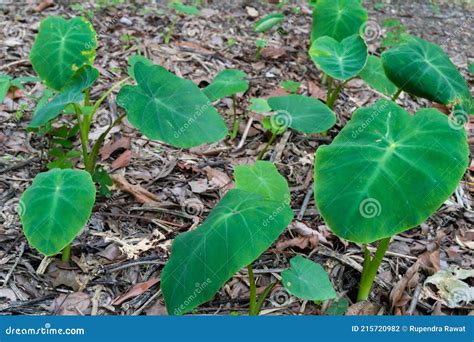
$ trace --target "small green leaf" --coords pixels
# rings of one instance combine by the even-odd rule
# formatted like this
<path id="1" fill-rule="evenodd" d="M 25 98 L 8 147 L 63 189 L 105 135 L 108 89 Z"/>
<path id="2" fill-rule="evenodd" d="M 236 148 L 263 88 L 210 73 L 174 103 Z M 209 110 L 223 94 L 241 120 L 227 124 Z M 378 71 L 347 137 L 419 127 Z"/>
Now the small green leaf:
<path id="1" fill-rule="evenodd" d="M 359 33 L 363 24 L 367 21 L 368 17 L 367 12 L 360 2 L 362 1 L 346 0 L 319 0 L 316 5 L 313 11 L 313 20 L 311 36 L 311 41 L 312 41 L 325 36 L 331 37 L 337 41 L 341 41 L 345 38 Z"/>
<path id="2" fill-rule="evenodd" d="M 39 32 L 33 45 L 30 54 L 30 58 L 33 68 L 44 82 L 48 86 L 56 90 L 61 90 L 67 82 L 79 68 L 85 65 L 92 65 L 95 58 L 97 45 L 96 34 L 91 24 L 84 17 L 79 17 L 68 20 L 57 16 L 51 16 L 43 20 L 40 25 Z"/>
<path id="3" fill-rule="evenodd" d="M 255 23 L 254 28 L 255 32 L 265 32 L 269 30 L 283 21 L 285 17 L 282 13 L 272 13 L 262 18 Z"/>
<path id="4" fill-rule="evenodd" d="M 301 256 L 295 256 L 290 261 L 290 268 L 281 273 L 282 283 L 289 293 L 301 299 L 317 301 L 322 301 L 335 298 L 337 295 L 325 270 L 318 264 Z"/>
<path id="5" fill-rule="evenodd" d="M 256 39 L 255 43 L 258 48 L 264 48 L 266 47 L 268 43 L 267 40 L 263 39 Z"/>
<path id="6" fill-rule="evenodd" d="M 326 223 L 335 234 L 344 239 L 359 243 L 369 243 L 398 234 L 419 225 L 435 212 L 455 190 L 467 167 L 469 154 L 465 130 L 445 115 L 434 109 L 421 109 L 413 116 L 391 101 L 379 100 L 376 104 L 356 111 L 348 123 L 330 145 L 318 147 L 315 159 L 315 197 L 318 208 Z"/>
<path id="7" fill-rule="evenodd" d="M 325 312 L 326 315 L 331 316 L 340 316 L 344 315 L 347 311 L 349 307 L 349 300 L 343 297 L 336 301 L 333 301 L 329 306 Z"/>
<path id="8" fill-rule="evenodd" d="M 19 211 L 24 233 L 31 246 L 35 248 L 44 255 L 51 256 L 56 254 L 73 241 L 83 228 L 90 216 L 95 200 L 96 191 L 90 175 L 86 171 L 66 169 L 54 169 L 47 172 L 41 173 L 35 177 L 32 184 L 21 196 Z"/>
<path id="9" fill-rule="evenodd" d="M 170 7 L 174 9 L 176 12 L 188 15 L 196 15 L 200 13 L 200 12 L 197 8 L 193 6 L 185 5 L 179 2 L 174 2 L 170 4 Z"/>
<path id="10" fill-rule="evenodd" d="M 4 100 L 6 96 L 11 85 L 11 77 L 7 75 L 1 74 L 0 75 L 0 104 L 3 103 Z"/>
<path id="11" fill-rule="evenodd" d="M 60 115 L 68 104 L 81 102 L 84 98 L 83 91 L 91 86 L 97 79 L 99 74 L 98 70 L 90 66 L 84 66 L 76 72 L 72 78 L 70 78 L 60 93 L 54 96 L 50 102 L 38 107 L 35 111 L 31 122 L 29 126 L 31 128 L 37 128 Z"/>
<path id="12" fill-rule="evenodd" d="M 384 52 L 382 55 L 383 66 L 388 77 L 396 86 L 413 95 L 425 98 L 432 101 L 447 105 L 454 103 L 459 99 L 467 99 L 471 98 L 469 87 L 455 66 L 443 50 L 437 45 L 416 37 L 412 37 L 409 41 Z"/>
<path id="13" fill-rule="evenodd" d="M 343 39 L 340 43 L 334 39 L 326 36 L 316 39 L 312 44 L 309 53 L 312 60 L 320 69 L 333 78 L 340 80 L 347 80 L 357 75 L 364 67 L 368 58 L 367 47 L 363 39 L 357 34 Z"/>
<path id="14" fill-rule="evenodd" d="M 383 68 L 381 59 L 375 56 L 369 56 L 367 63 L 363 70 L 359 73 L 359 77 L 367 83 L 371 87 L 375 89 L 385 95 L 390 96 L 394 95 L 398 90 L 397 86 L 392 83 L 388 77 L 387 77 Z"/>
<path id="15" fill-rule="evenodd" d="M 286 96 L 282 96 L 272 97 L 268 99 L 268 103 L 272 110 L 277 112 L 273 119 L 281 126 L 289 127 L 304 133 L 318 133 L 326 131 L 336 123 L 336 118 L 335 113 L 319 100 L 310 97 L 299 95 L 288 95 Z"/>
<path id="16" fill-rule="evenodd" d="M 247 165 L 236 169 L 237 188 L 229 191 L 215 207 L 201 226 L 176 237 L 173 243 L 171 256 L 161 274 L 161 286 L 167 309 L 170 314 L 179 315 L 191 311 L 199 305 L 211 299 L 220 288 L 238 271 L 251 263 L 273 243 L 291 221 L 293 217 L 293 213 L 286 200 L 290 196 L 288 186 L 282 184 L 283 177 L 277 173 L 275 166 L 267 162 L 259 162 L 253 167 Z M 252 174 L 260 176 L 263 171 L 267 171 L 272 180 L 285 188 L 285 193 L 270 184 L 253 186 L 255 182 L 249 184 L 245 183 Z M 278 201 L 268 200 L 269 197 L 278 198 Z"/>
<path id="17" fill-rule="evenodd" d="M 252 111 L 256 113 L 262 113 L 269 112 L 272 110 L 271 109 L 268 104 L 267 100 L 266 100 L 262 98 L 252 98 L 251 97 L 250 102 L 249 110 Z"/>
<path id="18" fill-rule="evenodd" d="M 286 80 L 282 82 L 281 82 L 280 86 L 286 91 L 290 93 L 297 93 L 301 85 L 301 83 L 290 80 Z"/>
<path id="19" fill-rule="evenodd" d="M 92 176 L 93 181 L 97 183 L 99 186 L 99 193 L 104 196 L 109 196 L 110 192 L 108 188 L 112 186 L 113 185 L 113 181 L 109 174 L 101 166 L 97 166 Z"/>
<path id="20" fill-rule="evenodd" d="M 289 203 L 289 188 L 286 180 L 280 174 L 273 163 L 266 161 L 256 161 L 255 165 L 240 165 L 235 168 L 234 174 L 236 186 L 239 189 L 258 194 L 262 196 L 266 199 L 283 203 Z"/>
<path id="21" fill-rule="evenodd" d="M 221 140 L 227 135 L 227 128 L 224 121 L 201 90 L 191 81 L 182 79 L 158 65 L 147 65 L 139 61 L 134 67 L 134 73 L 137 82 L 136 86 L 127 85 L 122 88 L 117 96 L 117 103 L 126 110 L 128 119 L 132 125 L 141 131 L 147 138 L 160 140 L 175 147 L 187 148 Z"/>
<path id="22" fill-rule="evenodd" d="M 249 87 L 249 82 L 244 78 L 248 75 L 244 72 L 239 70 L 233 69 L 225 69 L 218 73 L 213 80 L 203 91 L 204 93 L 212 102 L 223 98 L 228 97 L 241 92 L 245 92 Z"/>

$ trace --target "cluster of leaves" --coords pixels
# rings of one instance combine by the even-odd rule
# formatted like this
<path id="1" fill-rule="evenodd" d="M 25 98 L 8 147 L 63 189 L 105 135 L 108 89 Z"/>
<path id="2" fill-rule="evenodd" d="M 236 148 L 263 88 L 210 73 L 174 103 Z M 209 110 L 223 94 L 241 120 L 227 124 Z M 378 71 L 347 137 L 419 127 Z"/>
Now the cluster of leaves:
<path id="1" fill-rule="evenodd" d="M 59 17 L 49 17 L 42 22 L 30 55 L 33 68 L 50 91 L 50 98 L 40 101 L 29 126 L 52 137 L 53 142 L 60 145 L 50 171 L 38 174 L 22 196 L 20 214 L 25 235 L 32 246 L 45 255 L 55 255 L 68 246 L 83 228 L 90 216 L 96 197 L 95 182 L 99 183 L 101 193 L 106 194 L 110 178 L 96 162 L 98 151 L 113 126 L 119 124 L 124 117 L 146 137 L 180 148 L 186 148 L 220 141 L 230 133 L 227 124 L 211 103 L 227 97 L 233 98 L 233 118 L 230 137 L 235 138 L 240 121 L 236 109 L 237 95 L 246 91 L 250 84 L 241 70 L 222 70 L 205 89 L 198 88 L 193 82 L 181 78 L 142 56 L 130 56 L 128 77 L 113 86 L 94 102 L 90 99 L 90 90 L 100 75 L 93 65 L 97 45 L 96 34 L 90 23 L 81 17 L 68 20 Z M 466 132 L 455 125 L 456 121 L 433 109 L 422 109 L 413 116 L 393 102 L 383 99 L 369 107 L 359 109 L 330 145 L 318 148 L 315 158 L 315 199 L 322 216 L 333 232 L 342 238 L 364 244 L 381 240 L 374 258 L 366 249 L 359 299 L 366 298 L 391 236 L 417 226 L 435 212 L 455 189 L 467 166 L 468 152 Z M 336 122 L 336 116 L 332 109 L 338 94 L 346 82 L 357 76 L 383 94 L 396 97 L 401 91 L 449 106 L 456 112 L 473 114 L 472 98 L 465 81 L 440 47 L 415 37 L 409 37 L 378 57 L 368 55 L 366 44 L 360 33 L 367 19 L 367 13 L 358 0 L 318 0 L 314 7 L 310 57 L 328 77 L 328 98 L 326 102 L 298 94 L 299 84 L 290 80 L 281 84 L 291 95 L 252 99 L 249 110 L 268 114 L 262 124 L 273 135 L 258 159 L 263 158 L 267 147 L 288 128 L 308 134 L 327 132 Z M 161 286 L 169 314 L 184 314 L 209 300 L 237 272 L 247 265 L 250 284 L 250 314 L 257 314 L 273 284 L 257 298 L 251 265 L 281 234 L 293 218 L 288 184 L 272 163 L 259 160 L 253 165 L 239 166 L 234 169 L 236 188 L 229 191 L 213 209 L 201 226 L 178 236 L 173 243 L 171 256 L 161 275 Z M 319 301 L 336 298 L 336 294 L 322 267 L 305 258 L 297 257 L 291 260 L 289 269 L 282 273 L 283 284 L 290 293 L 305 299 Z M 118 87 L 117 104 L 126 111 L 93 143 L 89 143 L 89 132 L 97 111 L 107 96 Z M 78 156 L 76 151 L 65 152 L 62 148 L 73 148 L 73 138 L 78 134 L 81 140 L 81 152 L 86 171 L 73 169 L 71 159 Z M 52 122 L 63 114 L 75 116 L 77 123 L 71 128 L 53 127 Z M 279 22 L 277 17 L 273 16 L 257 25 Z M 333 80 L 341 83 L 333 89 Z"/>

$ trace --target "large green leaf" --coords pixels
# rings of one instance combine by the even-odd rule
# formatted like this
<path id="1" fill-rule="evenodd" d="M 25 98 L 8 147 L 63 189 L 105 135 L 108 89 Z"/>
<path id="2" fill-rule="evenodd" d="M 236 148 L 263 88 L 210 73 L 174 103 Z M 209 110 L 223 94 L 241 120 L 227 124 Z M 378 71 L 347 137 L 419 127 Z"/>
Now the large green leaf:
<path id="1" fill-rule="evenodd" d="M 396 46 L 386 51 L 382 55 L 383 66 L 387 75 L 393 83 L 403 90 L 413 95 L 425 98 L 429 100 L 444 104 L 450 104 L 460 100 L 471 99 L 469 88 L 460 73 L 443 50 L 437 45 L 416 37 L 412 37 L 407 42 Z"/>
<path id="2" fill-rule="evenodd" d="M 324 36 L 328 36 L 340 41 L 347 37 L 360 32 L 362 25 L 368 20 L 368 15 L 366 11 L 359 0 L 319 0 L 313 10 L 313 20 L 311 36 L 311 41 Z"/>
<path id="3" fill-rule="evenodd" d="M 256 161 L 255 165 L 240 165 L 235 168 L 234 174 L 236 186 L 239 189 L 256 193 L 270 200 L 288 203 L 290 199 L 289 194 L 289 188 L 286 180 L 279 173 L 273 163 L 265 161 Z"/>
<path id="4" fill-rule="evenodd" d="M 86 19 L 79 17 L 68 20 L 61 17 L 52 16 L 43 20 L 40 25 L 39 32 L 33 45 L 30 54 L 30 58 L 33 68 L 45 83 L 48 86 L 56 90 L 61 90 L 66 83 L 78 69 L 85 65 L 91 65 L 95 58 L 97 43 L 96 34 L 92 26 Z"/>
<path id="5" fill-rule="evenodd" d="M 39 106 L 35 112 L 29 127 L 36 128 L 41 126 L 60 115 L 68 104 L 81 102 L 84 98 L 83 92 L 95 82 L 99 74 L 98 70 L 90 66 L 84 66 L 75 73 L 73 77 L 69 79 L 67 83 L 59 93 L 53 97 L 51 101 L 47 103 L 43 106 Z"/>
<path id="6" fill-rule="evenodd" d="M 185 313 L 211 299 L 220 288 L 237 272 L 251 263 L 273 243 L 291 221 L 294 215 L 288 204 L 289 193 L 287 185 L 280 184 L 282 177 L 270 163 L 258 163 L 252 171 L 250 167 L 240 167 L 236 176 L 238 183 L 238 188 L 229 191 L 211 212 L 205 222 L 198 228 L 180 235 L 173 242 L 171 257 L 161 274 L 161 286 L 168 312 L 177 315 Z M 265 185 L 258 185 L 253 190 L 250 186 L 256 183 L 244 184 L 251 174 L 259 175 L 263 170 L 268 171 L 268 180 L 282 185 L 286 190 L 284 194 L 268 182 L 266 183 L 269 188 L 265 190 Z M 277 202 L 263 196 L 280 197 Z M 241 185 L 245 190 L 239 189 Z"/>
<path id="7" fill-rule="evenodd" d="M 95 200 L 95 187 L 90 175 L 86 171 L 66 169 L 54 169 L 47 172 L 38 174 L 34 179 L 32 184 L 23 194 L 20 201 L 19 211 L 25 236 L 30 244 L 40 252 L 48 256 L 55 255 L 71 242 L 80 233 L 90 216 Z"/>
<path id="8" fill-rule="evenodd" d="M 446 116 L 434 109 L 421 109 L 413 116 L 391 101 L 381 100 L 372 106 L 357 110 L 350 121 L 329 146 L 322 146 L 317 151 L 315 159 L 315 198 L 321 214 L 328 226 L 341 238 L 360 243 L 368 243 L 397 234 L 417 226 L 433 214 L 454 191 L 464 173 L 468 163 L 468 148 L 465 130 L 459 127 Z"/>
<path id="9" fill-rule="evenodd" d="M 141 62 L 137 62 L 134 67 L 134 75 L 137 82 L 136 86 L 127 85 L 122 88 L 117 96 L 117 103 L 127 111 L 127 115 L 129 122 L 150 139 L 157 139 L 173 146 L 187 148 L 221 140 L 227 135 L 227 129 L 225 123 L 212 105 L 209 100 L 193 82 L 182 79 L 158 65 L 147 65 Z"/>
<path id="10" fill-rule="evenodd" d="M 272 13 L 260 19 L 255 23 L 254 28 L 255 32 L 265 32 L 269 30 L 273 27 L 279 24 L 283 21 L 285 17 L 284 14 L 280 13 Z"/>
<path id="11" fill-rule="evenodd" d="M 387 77 L 383 68 L 381 58 L 374 56 L 369 56 L 366 64 L 363 70 L 359 73 L 359 77 L 367 83 L 371 87 L 384 94 L 388 96 L 392 96 L 396 93 L 398 89 L 396 85 L 392 83 L 388 77 Z"/>
<path id="12" fill-rule="evenodd" d="M 282 283 L 289 293 L 299 298 L 308 300 L 321 301 L 336 298 L 337 295 L 325 270 L 318 264 L 301 256 L 295 256 L 290 261 L 290 268 L 281 273 Z"/>
<path id="13" fill-rule="evenodd" d="M 226 69 L 218 73 L 211 83 L 204 89 L 204 93 L 211 101 L 215 101 L 219 99 L 234 95 L 240 92 L 245 92 L 249 86 L 249 82 L 244 78 L 248 75 L 244 72 L 239 70 L 233 69 Z"/>
<path id="14" fill-rule="evenodd" d="M 282 126 L 290 127 L 301 132 L 308 133 L 318 133 L 326 131 L 336 123 L 336 117 L 335 113 L 319 100 L 310 97 L 299 95 L 290 95 L 286 96 L 282 96 L 272 97 L 268 99 L 269 106 L 277 113 L 274 120 L 282 124 Z"/>
<path id="15" fill-rule="evenodd" d="M 4 100 L 6 96 L 11 85 L 11 79 L 13 79 L 9 76 L 4 74 L 0 74 L 0 104 L 3 103 Z"/>
<path id="16" fill-rule="evenodd" d="M 153 65 L 153 62 L 145 57 L 141 55 L 133 55 L 128 58 L 128 65 L 129 63 L 128 72 L 129 76 L 135 79 L 134 68 L 136 63 L 141 62 L 145 64 L 146 65 Z"/>
<path id="17" fill-rule="evenodd" d="M 309 53 L 312 60 L 320 69 L 333 78 L 340 80 L 347 80 L 357 75 L 364 67 L 368 58 L 367 47 L 363 39 L 357 34 L 348 37 L 339 42 L 332 38 L 327 36 L 316 39 L 312 44 Z"/>

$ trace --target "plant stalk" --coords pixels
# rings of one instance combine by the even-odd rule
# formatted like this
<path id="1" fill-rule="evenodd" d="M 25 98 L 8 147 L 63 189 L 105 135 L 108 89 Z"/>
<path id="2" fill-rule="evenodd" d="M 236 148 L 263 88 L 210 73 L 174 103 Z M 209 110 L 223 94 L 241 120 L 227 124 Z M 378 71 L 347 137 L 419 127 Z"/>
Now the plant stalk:
<path id="1" fill-rule="evenodd" d="M 230 136 L 231 140 L 235 139 L 235 138 L 237 135 L 240 123 L 240 120 L 238 120 L 237 115 L 237 98 L 235 94 L 234 93 L 232 97 L 233 111 L 233 118 L 232 131 Z"/>
<path id="2" fill-rule="evenodd" d="M 275 133 L 273 133 L 272 136 L 265 146 L 263 150 L 260 153 L 257 158 L 257 160 L 262 160 L 262 159 L 264 156 L 269 147 L 275 141 L 277 134 Z"/>
<path id="3" fill-rule="evenodd" d="M 391 237 L 380 240 L 379 244 L 373 258 L 371 258 L 370 254 L 367 249 L 366 245 L 364 245 L 364 263 L 360 283 L 357 299 L 358 302 L 363 301 L 368 299 L 374 280 L 376 276 L 381 263 L 390 243 Z"/>
<path id="4" fill-rule="evenodd" d="M 62 251 L 62 255 L 61 259 L 63 261 L 61 262 L 68 263 L 70 262 L 71 246 L 69 243 Z"/>
<path id="5" fill-rule="evenodd" d="M 250 288 L 249 307 L 249 316 L 253 316 L 258 315 L 257 308 L 256 284 L 252 267 L 252 266 L 251 264 L 247 266 L 249 281 Z"/>
<path id="6" fill-rule="evenodd" d="M 394 103 L 398 98 L 402 91 L 402 89 L 398 89 L 398 90 L 393 96 L 391 99 Z"/>
<path id="7" fill-rule="evenodd" d="M 169 44 L 171 37 L 171 36 L 175 29 L 177 23 L 178 17 L 175 17 L 166 34 L 165 39 L 165 44 Z"/>

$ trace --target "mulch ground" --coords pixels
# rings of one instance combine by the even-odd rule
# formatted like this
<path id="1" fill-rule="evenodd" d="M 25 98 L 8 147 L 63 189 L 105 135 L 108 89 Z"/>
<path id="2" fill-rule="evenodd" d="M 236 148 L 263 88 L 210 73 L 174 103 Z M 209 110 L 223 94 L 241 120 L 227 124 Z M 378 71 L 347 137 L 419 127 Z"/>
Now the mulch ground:
<path id="1" fill-rule="evenodd" d="M 0 107 L 0 280 L 0 314 L 160 315 L 166 313 L 159 287 L 160 273 L 169 256 L 171 244 L 176 235 L 199 225 L 233 183 L 232 170 L 235 165 L 253 162 L 268 140 L 257 117 L 248 126 L 244 120 L 237 140 L 181 151 L 147 139 L 126 123 L 114 130 L 101 153 L 101 163 L 116 181 L 109 197 L 99 196 L 92 216 L 84 231 L 72 244 L 72 264 L 66 266 L 56 258 L 45 258 L 28 246 L 16 211 L 20 195 L 38 173 L 46 170 L 47 140 L 26 129 L 42 86 L 29 84 L 24 92 L 10 95 Z M 246 114 L 250 98 L 282 93 L 279 83 L 285 79 L 301 82 L 300 93 L 324 99 L 326 90 L 321 81 L 322 76 L 307 56 L 311 19 L 310 8 L 302 1 L 300 13 L 293 12 L 294 3 L 282 7 L 287 17 L 282 31 L 260 35 L 270 41 L 259 59 L 256 55 L 254 21 L 277 8 L 262 1 L 204 2 L 203 16 L 180 18 L 169 45 L 164 45 L 164 35 L 174 16 L 167 9 L 149 5 L 119 5 L 99 8 L 85 4 L 81 8 L 57 4 L 37 12 L 33 5 L 11 5 L 0 7 L 0 72 L 15 76 L 35 75 L 27 58 L 40 20 L 51 15 L 73 16 L 92 13 L 92 23 L 100 36 L 96 64 L 102 76 L 91 93 L 93 98 L 127 75 L 127 56 L 140 53 L 178 75 L 204 86 L 223 68 L 236 68 L 247 72 L 251 87 L 238 100 L 238 114 Z M 267 154 L 290 183 L 293 208 L 297 218 L 275 244 L 254 263 L 260 290 L 276 279 L 294 255 L 305 255 L 325 266 L 340 297 L 354 303 L 363 257 L 362 247 L 339 239 L 331 233 L 320 217 L 311 194 L 314 152 L 320 145 L 330 143 L 357 108 L 374 103 L 381 96 L 357 80 L 350 82 L 342 93 L 336 107 L 338 122 L 325 136 L 286 132 Z M 453 267 L 472 270 L 474 242 L 473 179 L 472 165 L 453 196 L 426 222 L 419 227 L 395 237 L 385 258 L 369 302 L 349 306 L 349 314 L 470 314 L 474 308 L 468 304 L 454 309 L 446 307 L 436 290 L 423 284 L 426 277 L 438 270 Z M 398 18 L 410 33 L 442 45 L 473 88 L 473 80 L 466 67 L 474 61 L 472 12 L 461 5 L 434 5 L 429 1 L 395 1 L 381 8 L 373 1 L 365 1 L 375 31 L 369 45 L 371 53 L 380 54 L 380 40 L 385 34 L 383 19 Z M 246 273 L 244 269 L 231 279 L 212 300 L 195 311 L 200 314 L 246 314 L 248 307 L 248 285 Z M 321 305 L 296 299 L 277 285 L 265 303 L 263 314 L 325 314 L 328 303 Z M 112 95 L 99 114 L 91 135 L 94 140 L 120 112 Z M 398 102 L 411 110 L 432 105 L 427 101 L 403 95 Z M 216 107 L 226 117 L 231 110 L 231 101 L 223 100 Z"/>

